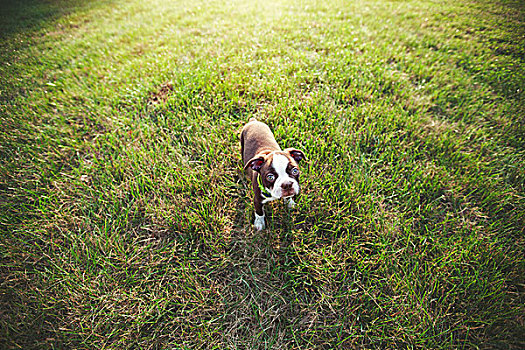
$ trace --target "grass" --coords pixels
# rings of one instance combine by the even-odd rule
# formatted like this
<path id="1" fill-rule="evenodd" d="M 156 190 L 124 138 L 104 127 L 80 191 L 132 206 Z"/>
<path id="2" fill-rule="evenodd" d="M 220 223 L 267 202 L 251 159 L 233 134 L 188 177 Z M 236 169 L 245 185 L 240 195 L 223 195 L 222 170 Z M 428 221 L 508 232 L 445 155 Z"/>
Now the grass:
<path id="1" fill-rule="evenodd" d="M 525 106 L 525 6 L 517 0 L 332 1 L 131 1 L 25 0 L 3 3 L 0 26 L 0 160 L 0 342 L 3 348 L 170 349 L 497 348 L 524 348 Z M 281 146 L 303 148 L 310 161 L 303 168 L 303 193 L 294 211 L 277 202 L 267 208 L 269 230 L 254 232 L 250 187 L 242 175 L 238 132 L 252 115 L 271 125 Z"/>

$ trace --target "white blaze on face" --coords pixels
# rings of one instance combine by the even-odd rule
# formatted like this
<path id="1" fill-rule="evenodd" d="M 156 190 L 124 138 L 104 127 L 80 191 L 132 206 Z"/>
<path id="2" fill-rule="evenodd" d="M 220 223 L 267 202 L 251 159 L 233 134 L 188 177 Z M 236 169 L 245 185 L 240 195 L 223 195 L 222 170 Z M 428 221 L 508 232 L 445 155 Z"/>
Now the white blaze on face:
<path id="1" fill-rule="evenodd" d="M 292 182 L 292 187 L 294 191 L 294 195 L 299 194 L 299 185 L 296 179 L 290 177 L 286 170 L 288 166 L 289 162 L 288 158 L 286 156 L 279 154 L 274 154 L 272 165 L 275 171 L 277 178 L 275 182 L 272 190 L 270 191 L 273 197 L 280 198 L 282 197 L 282 185 Z"/>

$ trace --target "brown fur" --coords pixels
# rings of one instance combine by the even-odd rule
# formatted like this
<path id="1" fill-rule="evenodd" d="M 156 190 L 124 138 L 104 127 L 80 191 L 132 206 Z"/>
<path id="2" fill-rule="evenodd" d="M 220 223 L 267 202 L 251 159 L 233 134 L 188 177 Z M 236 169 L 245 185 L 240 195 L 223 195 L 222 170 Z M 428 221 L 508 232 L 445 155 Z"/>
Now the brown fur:
<path id="1" fill-rule="evenodd" d="M 267 125 L 252 118 L 244 127 L 241 133 L 241 141 L 243 164 L 246 165 L 247 161 L 253 158 L 256 154 L 263 153 L 267 154 L 273 151 L 281 150 L 280 146 L 278 145 L 272 132 Z M 248 139 L 251 141 L 248 144 L 244 145 L 244 140 Z"/>
<path id="2" fill-rule="evenodd" d="M 256 213 L 261 216 L 263 215 L 262 203 L 263 199 L 260 188 L 258 187 L 257 180 L 259 173 L 253 170 L 249 167 L 247 162 L 257 155 L 264 155 L 266 160 L 261 169 L 264 168 L 267 172 L 267 169 L 270 165 L 274 157 L 270 153 L 277 150 L 281 150 L 280 146 L 278 145 L 272 132 L 267 125 L 252 118 L 244 127 L 241 133 L 241 148 L 243 164 L 247 175 L 252 182 L 252 186 L 254 193 L 254 205 Z M 244 140 L 251 140 L 245 144 Z"/>
<path id="3" fill-rule="evenodd" d="M 291 167 L 297 167 L 297 162 L 292 155 L 294 151 L 300 153 L 301 159 L 305 156 L 302 152 L 292 148 L 287 149 L 283 151 L 276 141 L 272 132 L 267 125 L 252 118 L 244 127 L 241 133 L 241 150 L 244 167 L 247 175 L 252 182 L 252 186 L 254 193 L 254 205 L 256 213 L 261 217 L 263 214 L 263 197 L 256 178 L 260 176 L 265 187 L 270 188 L 274 185 L 266 181 L 266 175 L 272 168 L 273 158 L 274 154 L 281 154 L 288 158 Z M 260 168 L 255 172 L 252 168 L 254 161 Z"/>

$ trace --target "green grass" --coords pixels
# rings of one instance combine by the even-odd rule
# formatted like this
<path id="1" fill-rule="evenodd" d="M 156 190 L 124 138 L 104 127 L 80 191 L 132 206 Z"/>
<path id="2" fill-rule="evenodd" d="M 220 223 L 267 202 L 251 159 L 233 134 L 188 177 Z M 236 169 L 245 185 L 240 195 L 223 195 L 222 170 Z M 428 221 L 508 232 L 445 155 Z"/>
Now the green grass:
<path id="1" fill-rule="evenodd" d="M 2 3 L 0 21 L 0 348 L 173 349 L 496 348 L 509 349 L 525 347 L 525 238 L 525 7 L 522 1 L 457 0 L 389 1 L 138 1 L 22 0 Z M 292 212 L 279 202 L 267 207 L 267 231 L 254 232 L 250 187 L 242 173 L 238 132 L 252 116 L 270 124 L 281 146 L 303 148 L 310 162 L 302 167 L 303 194 Z"/>

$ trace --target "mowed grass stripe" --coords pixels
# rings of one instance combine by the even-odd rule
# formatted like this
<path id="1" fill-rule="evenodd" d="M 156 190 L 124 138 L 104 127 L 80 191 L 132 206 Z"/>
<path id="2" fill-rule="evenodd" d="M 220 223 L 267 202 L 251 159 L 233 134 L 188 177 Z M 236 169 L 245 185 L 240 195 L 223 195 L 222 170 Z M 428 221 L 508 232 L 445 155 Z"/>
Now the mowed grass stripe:
<path id="1" fill-rule="evenodd" d="M 382 1 L 324 4 L 313 2 L 205 2 L 192 4 L 99 1 L 72 5 L 65 15 L 24 31 L 11 30 L 3 44 L 2 91 L 3 124 L 2 143 L 2 228 L 3 305 L 2 334 L 11 346 L 38 347 L 49 346 L 113 348 L 202 347 L 208 348 L 461 347 L 522 345 L 523 281 L 523 100 L 522 29 L 523 7 L 517 2 L 392 2 Z M 254 233 L 250 225 L 253 213 L 248 185 L 242 176 L 238 140 L 239 129 L 251 115 L 270 123 L 282 147 L 295 146 L 306 150 L 311 162 L 303 168 L 304 194 L 292 213 L 279 204 L 268 207 L 270 232 Z M 39 12 L 28 2 L 28 13 Z"/>

